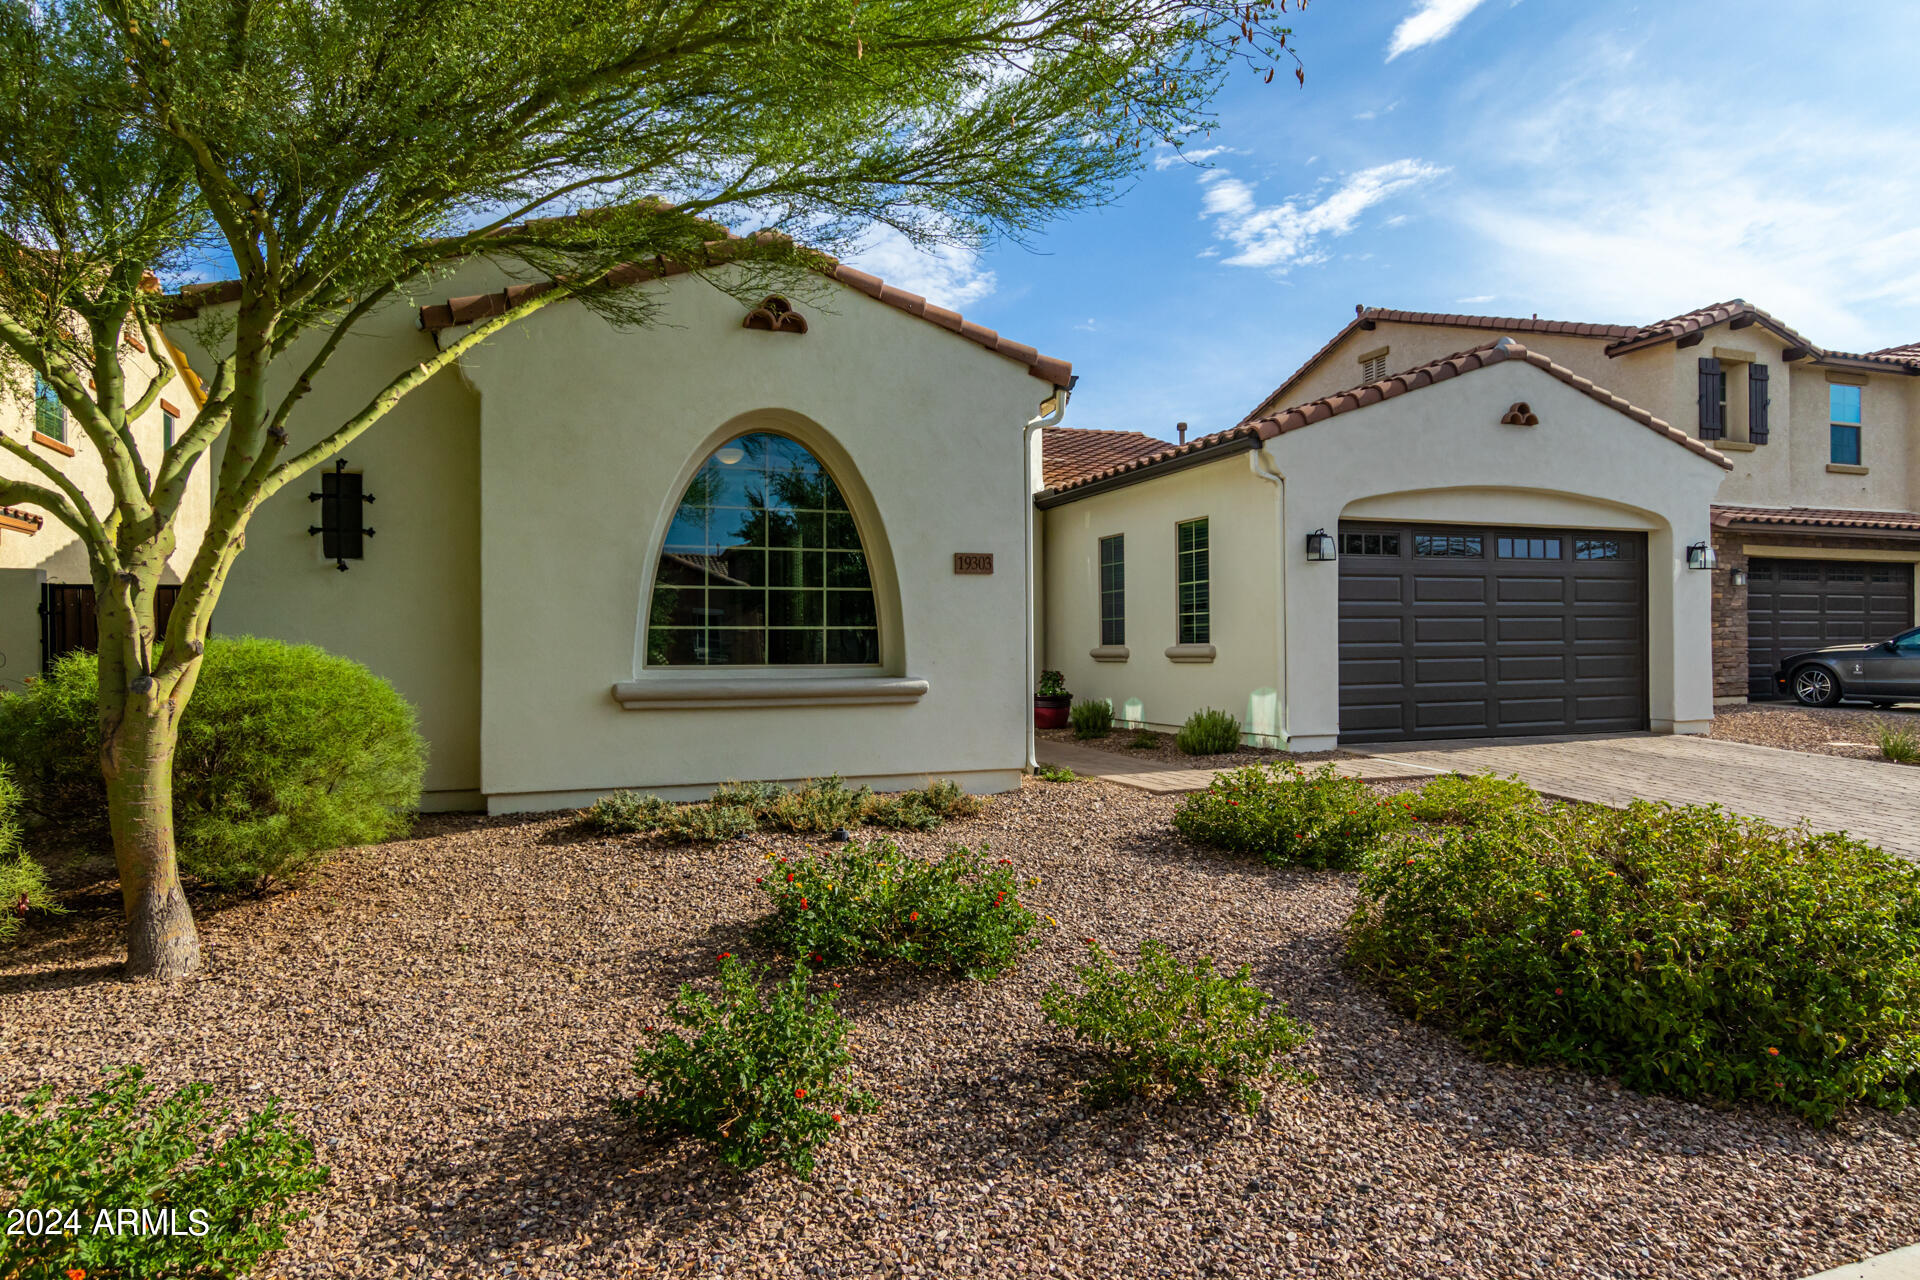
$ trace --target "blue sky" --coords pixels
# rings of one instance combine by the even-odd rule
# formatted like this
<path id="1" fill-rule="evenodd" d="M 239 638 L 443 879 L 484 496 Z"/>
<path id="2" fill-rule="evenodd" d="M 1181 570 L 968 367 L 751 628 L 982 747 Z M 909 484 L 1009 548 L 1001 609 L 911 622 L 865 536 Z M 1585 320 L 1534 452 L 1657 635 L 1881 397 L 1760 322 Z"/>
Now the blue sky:
<path id="1" fill-rule="evenodd" d="M 1178 419 L 1200 432 L 1228 427 L 1350 318 L 1355 304 L 1640 324 L 1733 296 L 1745 297 L 1825 346 L 1860 350 L 1920 339 L 1920 28 L 1904 3 L 1764 7 L 1711 0 L 1630 5 L 1559 0 L 1318 0 L 1293 23 L 1308 66 L 1306 87 L 1237 78 L 1218 103 L 1221 126 L 1186 150 L 1217 149 L 1203 169 L 1184 162 L 1152 166 L 1117 203 L 1058 223 L 1032 244 L 926 258 L 894 245 L 875 245 L 859 264 L 1073 365 L 1081 378 L 1067 424 L 1171 434 Z"/>

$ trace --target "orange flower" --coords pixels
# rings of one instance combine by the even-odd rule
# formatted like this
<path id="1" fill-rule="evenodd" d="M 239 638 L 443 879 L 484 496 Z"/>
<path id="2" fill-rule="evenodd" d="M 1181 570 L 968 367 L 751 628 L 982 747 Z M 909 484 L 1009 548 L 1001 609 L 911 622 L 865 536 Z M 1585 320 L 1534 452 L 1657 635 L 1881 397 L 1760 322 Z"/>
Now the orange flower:
<path id="1" fill-rule="evenodd" d="M 87 1273 L 83 1269 L 77 1268 L 69 1268 L 66 1274 L 69 1280 L 86 1280 Z"/>
<path id="2" fill-rule="evenodd" d="M 723 952 L 718 955 L 717 960 L 724 961 L 732 958 L 732 953 L 728 952 Z"/>
<path id="3" fill-rule="evenodd" d="M 910 913 L 910 922 L 919 920 L 919 915 L 917 911 Z"/>
<path id="4" fill-rule="evenodd" d="M 808 909 L 809 905 L 808 898 L 802 897 L 800 904 L 801 909 Z"/>
<path id="5" fill-rule="evenodd" d="M 842 1123 L 842 1116 L 838 1113 L 834 1113 L 832 1118 L 835 1123 Z"/>
<path id="6" fill-rule="evenodd" d="M 797 1087 L 794 1091 L 794 1096 L 798 1099 L 804 1099 L 806 1096 L 806 1089 L 803 1087 Z"/>
<path id="7" fill-rule="evenodd" d="M 1780 1052 L 1777 1047 L 1769 1047 L 1766 1052 L 1771 1056 L 1778 1056 Z"/>

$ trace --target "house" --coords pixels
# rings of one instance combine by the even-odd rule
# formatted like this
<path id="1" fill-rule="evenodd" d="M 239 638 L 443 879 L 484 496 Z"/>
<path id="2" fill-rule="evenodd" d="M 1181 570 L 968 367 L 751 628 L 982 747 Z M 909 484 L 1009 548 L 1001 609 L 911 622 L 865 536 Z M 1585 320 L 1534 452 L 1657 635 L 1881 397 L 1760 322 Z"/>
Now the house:
<path id="1" fill-rule="evenodd" d="M 834 773 L 884 790 L 950 776 L 977 793 L 1015 787 L 1029 761 L 1032 654 L 1027 573 L 1039 423 L 1064 407 L 1071 368 L 864 273 L 828 263 L 807 287 L 748 306 L 702 277 L 630 271 L 628 287 L 653 291 L 658 317 L 644 329 L 619 329 L 579 301 L 549 306 L 460 356 L 455 370 L 429 381 L 319 473 L 262 504 L 215 613 L 212 628 L 314 643 L 367 664 L 416 705 L 431 751 L 424 807 L 526 811 L 578 806 L 619 787 L 690 799 L 731 778 L 795 780 Z M 530 287 L 478 257 L 426 294 L 372 313 L 290 422 L 294 447 L 343 420 L 383 385 Z M 238 291 L 215 285 L 185 297 L 175 335 L 194 360 L 192 314 L 231 305 Z"/>
<path id="2" fill-rule="evenodd" d="M 94 590 L 86 546 L 75 532 L 37 508 L 0 506 L 0 689 L 16 689 L 49 661 L 75 648 L 92 649 L 96 640 Z M 0 430 L 55 467 L 78 488 L 97 513 L 110 512 L 113 502 L 106 471 L 97 451 L 45 380 L 22 370 L 31 387 L 31 401 L 23 395 L 0 402 Z M 201 389 L 176 351 L 151 352 L 139 335 L 129 330 L 122 343 L 121 365 L 131 397 L 143 393 L 165 363 L 180 373 L 130 426 L 135 442 L 150 467 L 195 420 Z M 176 520 L 176 547 L 168 558 L 155 611 L 163 627 L 178 586 L 197 551 L 208 521 L 210 485 L 203 467 L 191 480 Z M 0 477 L 47 483 L 47 477 L 29 462 L 10 453 L 0 453 Z"/>
<path id="3" fill-rule="evenodd" d="M 1355 318 L 1232 428 L 1177 445 L 1094 444 L 1072 428 L 1046 432 L 1044 657 L 1080 696 L 1111 698 L 1123 721 L 1171 727 L 1203 705 L 1240 714 L 1250 739 L 1310 750 L 1343 742 L 1621 730 L 1704 732 L 1716 705 L 1767 692 L 1782 653 L 1912 626 L 1920 509 L 1920 346 L 1857 354 L 1824 350 L 1759 309 L 1737 299 L 1643 327 L 1356 308 Z"/>

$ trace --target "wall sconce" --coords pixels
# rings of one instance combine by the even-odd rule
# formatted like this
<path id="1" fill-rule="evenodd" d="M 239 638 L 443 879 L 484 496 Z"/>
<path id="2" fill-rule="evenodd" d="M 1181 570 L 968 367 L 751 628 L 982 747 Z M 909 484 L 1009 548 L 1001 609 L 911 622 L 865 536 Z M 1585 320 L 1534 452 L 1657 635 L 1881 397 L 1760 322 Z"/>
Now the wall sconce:
<path id="1" fill-rule="evenodd" d="M 1306 558 L 1310 561 L 1331 561 L 1336 559 L 1336 548 L 1334 538 L 1326 532 L 1323 527 L 1306 536 Z"/>
<path id="2" fill-rule="evenodd" d="M 1735 568 L 1730 571 L 1731 585 L 1735 588 L 1744 588 L 1748 582 L 1748 572 L 1743 568 Z"/>
<path id="3" fill-rule="evenodd" d="M 1687 548 L 1687 565 L 1690 570 L 1711 570 L 1717 566 L 1717 555 L 1709 543 L 1703 541 L 1692 544 Z"/>

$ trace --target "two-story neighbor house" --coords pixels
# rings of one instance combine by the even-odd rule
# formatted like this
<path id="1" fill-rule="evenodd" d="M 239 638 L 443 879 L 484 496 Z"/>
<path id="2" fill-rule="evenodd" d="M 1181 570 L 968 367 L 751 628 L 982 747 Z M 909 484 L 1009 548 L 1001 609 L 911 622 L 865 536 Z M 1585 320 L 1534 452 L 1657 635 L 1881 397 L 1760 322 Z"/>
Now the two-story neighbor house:
<path id="1" fill-rule="evenodd" d="M 1703 731 L 1715 704 L 1769 691 L 1777 659 L 1792 650 L 1892 633 L 1915 622 L 1914 565 L 1920 561 L 1920 347 L 1855 354 L 1827 350 L 1738 299 L 1642 327 L 1358 308 L 1353 319 L 1233 428 L 1190 441 L 1130 448 L 1116 433 L 1048 432 L 1045 490 L 1036 498 L 1046 528 L 1046 663 L 1066 671 L 1077 695 L 1112 698 L 1124 719 L 1170 726 L 1204 704 L 1236 710 L 1253 736 L 1311 749 L 1342 741 L 1631 729 Z"/>

